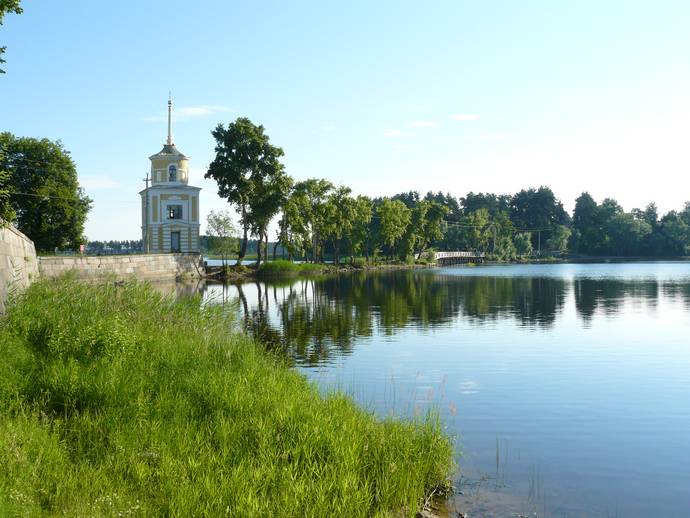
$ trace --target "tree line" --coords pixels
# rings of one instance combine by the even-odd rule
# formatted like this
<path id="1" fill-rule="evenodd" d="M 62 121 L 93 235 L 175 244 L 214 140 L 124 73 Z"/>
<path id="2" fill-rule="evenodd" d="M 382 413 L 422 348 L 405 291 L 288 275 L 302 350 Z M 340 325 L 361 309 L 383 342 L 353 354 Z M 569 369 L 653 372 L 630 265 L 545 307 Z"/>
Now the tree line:
<path id="1" fill-rule="evenodd" d="M 244 259 L 249 236 L 255 236 L 262 245 L 257 250 L 259 263 L 268 256 L 268 224 L 277 217 L 279 227 L 274 246 L 282 245 L 291 257 L 320 263 L 328 256 L 338 263 L 342 257 L 384 258 L 406 261 L 421 258 L 429 250 L 462 250 L 482 252 L 497 260 L 512 260 L 522 257 L 571 254 L 599 256 L 671 256 L 690 255 L 690 202 L 680 212 L 672 211 L 660 217 L 654 204 L 626 213 L 615 200 L 608 198 L 598 205 L 586 191 L 577 200 L 572 218 L 549 187 L 529 188 L 514 194 L 472 193 L 456 198 L 448 193 L 405 192 L 389 197 L 354 196 L 350 188 L 317 178 L 296 181 L 287 174 L 281 160 L 284 150 L 271 144 L 263 126 L 256 125 L 246 118 L 239 118 L 226 126 L 219 124 L 212 133 L 216 141 L 216 156 L 205 176 L 218 182 L 218 194 L 237 208 L 242 235 L 237 259 Z"/>
<path id="2" fill-rule="evenodd" d="M 294 259 L 320 262 L 327 259 L 341 262 L 344 258 L 412 260 L 422 258 L 429 250 L 462 250 L 482 252 L 499 261 L 539 255 L 557 255 L 677 257 L 690 255 L 690 202 L 680 210 L 660 215 L 655 203 L 627 212 L 611 197 L 598 203 L 586 192 L 577 198 L 572 217 L 549 187 L 524 189 L 514 194 L 470 193 L 460 197 L 440 192 L 404 192 L 388 197 L 355 196 L 350 188 L 317 178 L 296 181 L 286 173 L 282 160 L 283 150 L 271 143 L 263 128 L 243 117 L 227 125 L 219 125 L 211 132 L 216 142 L 215 157 L 205 176 L 216 180 L 219 194 L 238 211 L 240 232 L 238 259 L 256 251 L 259 263 L 269 256 L 269 224 L 277 220 L 278 232 L 271 236 L 274 257 L 277 249 Z M 78 183 L 75 163 L 60 142 L 18 136 L 0 132 L 0 220 L 13 223 L 34 241 L 39 251 L 75 250 L 85 243 L 84 224 L 92 202 Z M 216 225 L 209 227 L 209 238 L 203 242 L 216 245 L 228 239 L 237 242 L 233 223 L 216 219 Z M 235 253 L 234 245 L 225 252 Z"/>

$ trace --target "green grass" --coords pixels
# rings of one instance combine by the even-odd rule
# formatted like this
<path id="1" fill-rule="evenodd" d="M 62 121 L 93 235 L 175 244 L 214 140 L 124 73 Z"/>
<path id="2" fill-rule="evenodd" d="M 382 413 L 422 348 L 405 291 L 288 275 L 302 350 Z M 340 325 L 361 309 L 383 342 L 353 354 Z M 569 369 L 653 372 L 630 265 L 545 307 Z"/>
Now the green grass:
<path id="1" fill-rule="evenodd" d="M 363 516 L 413 515 L 431 489 L 444 486 L 452 468 L 452 446 L 433 415 L 414 422 L 376 418 L 340 394 L 321 395 L 314 385 L 245 336 L 232 332 L 229 318 L 220 307 L 202 307 L 198 298 L 173 301 L 140 284 L 85 284 L 68 278 L 38 282 L 11 304 L 0 328 L 0 516 Z"/>
<path id="2" fill-rule="evenodd" d="M 328 270 L 333 267 L 329 265 L 309 263 L 297 263 L 287 260 L 279 259 L 281 260 L 270 261 L 262 263 L 259 268 L 259 273 L 266 276 L 275 275 L 294 275 L 314 273 L 320 273 Z"/>

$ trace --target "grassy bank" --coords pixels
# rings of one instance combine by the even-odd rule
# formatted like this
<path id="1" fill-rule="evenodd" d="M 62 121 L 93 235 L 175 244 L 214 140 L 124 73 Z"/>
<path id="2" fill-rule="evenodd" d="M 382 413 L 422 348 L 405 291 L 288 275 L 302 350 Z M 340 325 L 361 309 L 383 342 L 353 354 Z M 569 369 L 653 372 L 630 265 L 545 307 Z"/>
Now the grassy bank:
<path id="1" fill-rule="evenodd" d="M 335 271 L 336 267 L 332 265 L 309 263 L 297 263 L 287 260 L 279 259 L 272 261 L 268 261 L 261 264 L 258 270 L 257 274 L 263 276 L 285 276 L 305 274 L 310 274 L 327 272 L 331 270 Z"/>
<path id="2" fill-rule="evenodd" d="M 239 265 L 231 264 L 224 270 L 219 266 L 214 266 L 206 270 L 209 278 L 222 279 L 232 281 L 238 281 L 256 278 L 289 278 L 301 275 L 316 275 L 346 273 L 361 271 L 373 271 L 418 268 L 426 268 L 434 265 L 424 262 L 411 263 L 403 262 L 384 262 L 368 263 L 363 260 L 357 260 L 353 263 L 347 262 L 342 262 L 338 264 L 310 263 L 297 263 L 282 259 L 263 262 L 257 269 L 254 265 Z"/>
<path id="3" fill-rule="evenodd" d="M 387 516 L 401 512 L 411 516 L 431 489 L 443 485 L 451 469 L 452 448 L 435 418 L 412 422 L 376 418 L 341 395 L 323 396 L 300 375 L 270 356 L 245 336 L 229 332 L 230 323 L 220 308 L 201 308 L 198 299 L 173 301 L 142 285 L 89 285 L 63 278 L 57 281 L 40 281 L 11 306 L 0 327 L 0 515 L 140 516 Z"/>

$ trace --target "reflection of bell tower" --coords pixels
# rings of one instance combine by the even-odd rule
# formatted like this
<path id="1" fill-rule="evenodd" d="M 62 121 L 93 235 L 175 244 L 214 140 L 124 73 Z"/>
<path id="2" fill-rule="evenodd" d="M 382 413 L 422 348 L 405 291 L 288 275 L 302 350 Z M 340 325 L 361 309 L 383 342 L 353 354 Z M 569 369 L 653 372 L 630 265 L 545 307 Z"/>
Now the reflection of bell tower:
<path id="1" fill-rule="evenodd" d="M 161 151 L 149 157 L 151 161 L 150 185 L 140 192 L 142 203 L 142 235 L 144 251 L 153 253 L 168 252 L 199 252 L 199 187 L 188 186 L 188 158 L 175 147 L 172 136 L 172 100 L 168 99 L 168 130 L 167 139 Z"/>

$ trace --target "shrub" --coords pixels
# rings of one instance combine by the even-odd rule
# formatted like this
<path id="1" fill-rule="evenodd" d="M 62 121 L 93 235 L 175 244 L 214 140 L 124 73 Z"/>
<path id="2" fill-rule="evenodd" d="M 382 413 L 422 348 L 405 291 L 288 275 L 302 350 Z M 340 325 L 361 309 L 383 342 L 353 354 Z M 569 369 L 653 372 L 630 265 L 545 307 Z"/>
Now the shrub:
<path id="1" fill-rule="evenodd" d="M 319 273 L 328 269 L 328 266 L 322 264 L 306 263 L 297 263 L 287 260 L 280 259 L 273 261 L 269 261 L 262 263 L 259 269 L 259 274 L 268 276 L 279 275 L 295 275 L 309 273 Z"/>
<path id="2" fill-rule="evenodd" d="M 365 258 L 356 258 L 352 261 L 352 265 L 357 268 L 364 268 L 367 264 Z"/>

